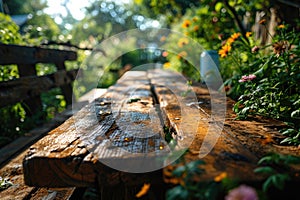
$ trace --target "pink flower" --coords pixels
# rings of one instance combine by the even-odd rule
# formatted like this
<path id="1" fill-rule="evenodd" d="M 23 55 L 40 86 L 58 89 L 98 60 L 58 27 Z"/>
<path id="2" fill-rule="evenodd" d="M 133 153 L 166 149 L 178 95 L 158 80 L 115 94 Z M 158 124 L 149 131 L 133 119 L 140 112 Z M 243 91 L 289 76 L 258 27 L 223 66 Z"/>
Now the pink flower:
<path id="1" fill-rule="evenodd" d="M 241 76 L 243 77 L 238 81 L 241 82 L 251 81 L 256 78 L 256 75 L 252 74 L 250 74 L 249 76 L 243 75 L 245 76 Z"/>
<path id="2" fill-rule="evenodd" d="M 248 78 L 250 81 L 256 78 L 256 75 L 252 74 L 251 73 L 248 77 Z"/>
<path id="3" fill-rule="evenodd" d="M 240 185 L 239 187 L 235 188 L 229 192 L 227 196 L 226 195 L 225 200 L 258 200 L 258 197 L 255 189 L 249 186 L 245 185 Z"/>
<path id="4" fill-rule="evenodd" d="M 254 46 L 251 50 L 252 53 L 254 53 L 258 52 L 260 48 L 258 46 Z"/>

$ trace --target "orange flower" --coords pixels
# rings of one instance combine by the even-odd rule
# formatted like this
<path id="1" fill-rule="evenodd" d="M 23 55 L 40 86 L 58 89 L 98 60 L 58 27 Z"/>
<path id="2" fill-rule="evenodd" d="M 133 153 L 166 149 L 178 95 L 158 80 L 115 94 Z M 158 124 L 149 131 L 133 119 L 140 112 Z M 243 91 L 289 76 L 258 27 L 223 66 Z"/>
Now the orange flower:
<path id="1" fill-rule="evenodd" d="M 232 44 L 235 40 L 231 37 L 229 38 L 228 38 L 226 42 L 228 45 Z"/>
<path id="2" fill-rule="evenodd" d="M 231 46 L 229 45 L 225 45 L 221 47 L 223 48 L 219 50 L 218 54 L 223 58 L 227 56 L 231 49 Z"/>
<path id="3" fill-rule="evenodd" d="M 183 47 L 185 45 L 189 43 L 189 40 L 186 38 L 180 38 L 177 44 L 178 44 L 179 47 Z"/>
<path id="4" fill-rule="evenodd" d="M 138 198 L 139 198 L 145 195 L 146 193 L 147 195 L 147 191 L 148 192 L 150 188 L 150 184 L 146 184 L 146 182 L 141 189 L 135 196 Z"/>
<path id="5" fill-rule="evenodd" d="M 184 22 L 182 24 L 182 28 L 187 28 L 191 25 L 191 21 L 189 20 L 184 20 Z"/>
<path id="6" fill-rule="evenodd" d="M 199 26 L 197 25 L 193 27 L 193 29 L 195 32 L 199 30 Z"/>
<path id="7" fill-rule="evenodd" d="M 237 32 L 239 33 L 235 33 L 231 35 L 231 38 L 234 40 L 238 39 L 241 35 L 241 33 Z"/>
<path id="8" fill-rule="evenodd" d="M 227 173 L 226 172 L 222 172 L 222 173 L 215 177 L 214 180 L 215 182 L 219 182 L 223 180 L 223 179 L 227 177 Z"/>
<path id="9" fill-rule="evenodd" d="M 246 37 L 250 37 L 252 34 L 252 32 L 246 32 Z"/>
<path id="10" fill-rule="evenodd" d="M 285 25 L 283 24 L 280 25 L 279 24 L 277 28 L 282 29 L 286 28 L 285 27 Z"/>
<path id="11" fill-rule="evenodd" d="M 178 59 L 182 59 L 180 58 L 185 57 L 187 56 L 187 52 L 185 51 L 180 52 L 177 56 Z"/>

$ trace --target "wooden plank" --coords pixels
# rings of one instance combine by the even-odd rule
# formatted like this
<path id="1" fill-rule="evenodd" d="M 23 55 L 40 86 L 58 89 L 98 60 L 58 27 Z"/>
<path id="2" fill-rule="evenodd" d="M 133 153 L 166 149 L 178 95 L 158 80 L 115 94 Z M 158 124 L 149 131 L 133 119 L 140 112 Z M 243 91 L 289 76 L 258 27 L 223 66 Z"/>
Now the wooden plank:
<path id="1" fill-rule="evenodd" d="M 2 65 L 15 64 L 19 65 L 20 64 L 24 64 L 29 65 L 39 63 L 59 63 L 63 62 L 67 60 L 73 61 L 77 59 L 77 53 L 74 51 L 64 50 L 48 49 L 37 47 L 22 46 L 16 45 L 0 44 L 0 64 Z"/>
<path id="2" fill-rule="evenodd" d="M 152 181 L 159 177 L 157 181 L 161 180 L 161 176 L 155 175 L 159 172 L 147 173 L 138 175 L 121 171 L 140 170 L 144 167 L 155 167 L 157 161 L 154 162 L 155 155 L 161 152 L 167 151 L 166 144 L 163 138 L 163 130 L 155 110 L 153 106 L 153 99 L 150 88 L 150 84 L 145 72 L 132 72 L 125 75 L 119 80 L 117 84 L 109 88 L 106 94 L 92 103 L 85 107 L 75 115 L 35 144 L 30 149 L 23 162 L 25 181 L 27 185 L 59 187 L 73 186 L 80 187 L 100 185 L 117 185 L 129 180 L 135 184 L 142 184 L 146 181 Z"/>
<path id="3" fill-rule="evenodd" d="M 7 179 L 13 184 L 5 190 L 0 191 L 0 199 L 3 200 L 19 199 L 17 200 L 26 199 L 41 199 L 49 197 L 49 199 L 54 199 L 65 200 L 69 199 L 73 193 L 75 189 L 74 187 L 66 188 L 41 188 L 31 187 L 24 184 L 24 179 L 23 175 L 22 162 L 26 153 L 24 152 L 13 159 L 6 165 L 0 169 L 0 177 Z"/>
<path id="4" fill-rule="evenodd" d="M 259 178 L 253 175 L 253 169 L 256 163 L 257 159 L 255 155 L 247 149 L 242 146 L 236 139 L 230 137 L 222 131 L 217 122 L 213 120 L 210 114 L 203 109 L 199 109 L 202 104 L 210 103 L 210 94 L 206 88 L 198 88 L 198 91 L 193 90 L 191 86 L 189 87 L 184 79 L 179 75 L 175 73 L 153 71 L 150 75 L 155 92 L 160 102 L 161 108 L 168 122 L 169 126 L 176 130 L 176 134 L 173 135 L 174 140 L 176 140 L 179 146 L 184 146 L 189 148 L 189 152 L 184 156 L 188 161 L 202 159 L 206 162 L 205 169 L 206 173 L 200 178 L 204 181 L 209 181 L 214 179 L 214 177 L 223 172 L 226 171 L 229 177 L 236 177 L 249 180 Z M 204 140 L 208 144 L 215 144 L 208 154 L 201 158 L 201 154 L 200 150 L 204 144 Z M 174 83 L 176 83 L 178 92 L 174 92 Z M 187 144 L 186 137 L 194 139 Z M 230 155 L 234 156 L 241 159 L 230 159 Z M 218 132 L 222 135 L 213 135 Z M 195 92 L 195 96 L 190 95 Z M 170 177 L 166 177 L 166 182 Z M 185 94 L 186 92 L 190 94 Z"/>
<path id="5" fill-rule="evenodd" d="M 272 151 L 294 155 L 299 155 L 297 148 L 280 146 L 274 143 L 264 144 L 264 138 L 256 137 L 260 135 L 265 136 L 279 134 L 275 129 L 267 125 L 272 123 L 278 126 L 278 122 L 267 120 L 263 121 L 239 122 L 233 120 L 235 116 L 231 109 L 233 102 L 229 100 L 225 101 L 226 110 L 224 110 L 225 122 L 225 128 L 222 127 L 222 116 L 213 116 L 212 103 L 221 104 L 223 99 L 211 99 L 215 94 L 202 85 L 190 86 L 185 78 L 174 72 L 158 71 L 147 72 L 128 72 L 100 98 L 87 106 L 30 148 L 23 162 L 25 183 L 32 186 L 51 187 L 61 187 L 72 186 L 81 187 L 97 185 L 108 187 L 117 187 L 126 184 L 138 185 L 146 182 L 161 183 L 160 170 L 149 173 L 136 174 L 127 172 L 144 168 L 156 166 L 155 155 L 164 156 L 176 151 L 190 149 L 184 156 L 186 162 L 202 159 L 207 163 L 203 167 L 206 172 L 199 178 L 203 181 L 211 181 L 221 173 L 226 172 L 228 177 L 250 182 L 261 181 L 264 177 L 254 174 L 253 171 L 259 158 L 264 154 Z M 176 145 L 172 147 L 165 141 L 165 134 L 162 130 L 163 125 L 169 127 Z M 166 183 L 172 183 L 172 178 L 165 173 L 165 179 Z M 209 147 L 214 146 L 203 153 L 201 150 Z M 156 110 L 159 102 L 160 112 Z M 148 156 L 145 161 L 143 152 Z M 250 128 L 251 123 L 257 129 Z M 152 120 L 149 113 L 153 113 Z M 154 126 L 149 122 L 154 122 Z"/>
<path id="6" fill-rule="evenodd" d="M 43 92 L 45 92 L 53 88 L 65 85 L 70 83 L 75 80 L 78 70 L 71 70 L 69 71 L 61 70 L 51 74 L 37 77 L 37 76 L 22 77 L 16 80 L 0 82 L 0 107 L 4 107 L 4 106 L 12 104 L 25 100 L 34 98 L 38 96 Z"/>
<path id="7" fill-rule="evenodd" d="M 167 124 L 176 131 L 173 137 L 179 145 L 185 145 L 180 137 L 193 137 L 186 131 L 186 127 L 190 127 L 197 126 L 193 141 L 189 147 L 189 152 L 183 157 L 188 161 L 203 159 L 206 162 L 204 168 L 206 172 L 199 179 L 203 181 L 211 181 L 218 175 L 224 172 L 231 178 L 249 182 L 253 181 L 260 182 L 264 177 L 254 173 L 253 171 L 257 166 L 258 159 L 270 152 L 275 152 L 279 153 L 299 156 L 300 154 L 298 147 L 281 146 L 274 141 L 266 143 L 266 138 L 274 138 L 283 136 L 275 129 L 284 125 L 282 122 L 270 119 L 259 119 L 248 121 L 233 120 L 237 116 L 232 112 L 233 101 L 227 98 L 226 101 L 226 111 L 225 126 L 220 128 L 220 119 L 213 119 L 211 110 L 212 102 L 211 94 L 205 86 L 200 84 L 188 87 L 186 85 L 186 81 L 182 79 L 180 75 L 172 73 L 156 70 L 149 73 L 151 82 L 154 86 L 154 90 L 160 103 Z M 209 140 L 218 140 L 206 157 L 201 157 L 200 151 L 205 139 L 210 134 L 209 129 L 221 132 L 218 138 L 213 136 Z M 186 95 L 182 98 L 188 102 L 181 105 L 179 101 L 185 102 L 175 94 L 182 94 L 186 93 L 187 89 L 196 94 L 197 100 L 193 99 L 191 95 Z M 166 182 L 172 183 L 172 177 L 169 177 L 170 171 L 166 168 L 165 178 Z M 186 110 L 185 106 L 190 107 L 188 109 L 188 119 L 184 121 L 182 118 L 186 117 L 182 111 Z M 196 118 L 200 116 L 198 123 L 193 120 L 189 118 Z M 174 83 L 180 91 L 174 92 Z"/>

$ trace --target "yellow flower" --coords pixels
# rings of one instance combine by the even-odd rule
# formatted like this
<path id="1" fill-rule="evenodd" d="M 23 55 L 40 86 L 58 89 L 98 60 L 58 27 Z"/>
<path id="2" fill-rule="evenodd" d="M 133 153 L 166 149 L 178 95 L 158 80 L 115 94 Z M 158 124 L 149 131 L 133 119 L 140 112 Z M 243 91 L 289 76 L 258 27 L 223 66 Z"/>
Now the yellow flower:
<path id="1" fill-rule="evenodd" d="M 146 193 L 147 195 L 147 191 L 148 192 L 150 188 L 150 184 L 146 184 L 146 182 L 141 189 L 135 196 L 138 198 L 139 198 L 145 195 Z"/>
<path id="2" fill-rule="evenodd" d="M 221 47 L 223 48 L 219 50 L 218 54 L 223 58 L 227 56 L 231 49 L 231 46 L 227 44 Z"/>
<path id="3" fill-rule="evenodd" d="M 246 32 L 246 37 L 250 37 L 252 34 L 252 32 Z"/>
<path id="4" fill-rule="evenodd" d="M 231 38 L 234 40 L 238 39 L 241 35 L 241 33 L 237 32 L 239 33 L 235 33 L 231 35 Z"/>
<path id="5" fill-rule="evenodd" d="M 163 67 L 167 69 L 171 67 L 171 63 L 169 62 L 167 62 L 163 64 Z"/>
<path id="6" fill-rule="evenodd" d="M 222 173 L 215 177 L 214 180 L 215 182 L 219 182 L 223 180 L 223 179 L 227 177 L 227 173 L 226 172 L 222 172 Z"/>
<path id="7" fill-rule="evenodd" d="M 179 47 L 183 47 L 185 45 L 189 43 L 189 40 L 186 38 L 180 38 L 177 44 L 178 44 Z"/>
<path id="8" fill-rule="evenodd" d="M 277 28 L 282 29 L 286 28 L 285 27 L 285 25 L 283 24 L 280 25 L 279 24 Z"/>
<path id="9" fill-rule="evenodd" d="M 189 20 L 184 20 L 184 22 L 182 24 L 182 28 L 187 28 L 191 25 L 191 21 Z"/>

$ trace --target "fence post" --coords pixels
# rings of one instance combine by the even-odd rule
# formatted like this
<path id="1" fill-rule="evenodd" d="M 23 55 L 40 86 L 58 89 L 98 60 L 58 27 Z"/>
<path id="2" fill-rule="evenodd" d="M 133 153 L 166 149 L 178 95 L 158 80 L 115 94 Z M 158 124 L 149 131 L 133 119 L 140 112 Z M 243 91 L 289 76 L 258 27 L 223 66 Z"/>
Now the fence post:
<path id="1" fill-rule="evenodd" d="M 72 104 L 72 84 L 70 83 L 71 84 L 67 84 L 60 87 L 64 96 L 64 97 L 66 101 L 67 106 L 68 105 Z M 63 62 L 58 62 L 60 63 L 55 63 L 55 64 L 57 68 L 57 70 L 66 70 L 65 63 Z M 67 78 L 66 76 L 65 78 Z"/>
<path id="2" fill-rule="evenodd" d="M 27 94 L 31 96 L 33 95 L 35 96 L 29 99 L 30 100 L 25 100 L 23 101 L 25 105 L 26 113 L 28 113 L 30 117 L 37 113 L 42 111 L 42 103 L 40 95 L 29 94 Z M 19 76 L 21 77 L 32 76 L 36 76 L 37 74 L 36 68 L 35 64 L 18 64 L 17 67 L 18 65 Z"/>

